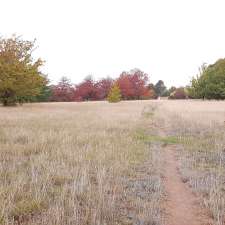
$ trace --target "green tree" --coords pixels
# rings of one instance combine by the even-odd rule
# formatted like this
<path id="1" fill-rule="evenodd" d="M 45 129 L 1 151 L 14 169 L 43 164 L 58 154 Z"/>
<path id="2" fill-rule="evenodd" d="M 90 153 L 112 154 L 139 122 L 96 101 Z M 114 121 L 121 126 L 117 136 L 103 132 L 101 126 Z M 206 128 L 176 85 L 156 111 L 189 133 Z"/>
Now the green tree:
<path id="1" fill-rule="evenodd" d="M 163 95 L 166 91 L 167 88 L 166 87 L 163 81 L 161 80 L 160 80 L 155 84 L 155 88 L 154 88 L 157 95 L 158 96 L 163 96 Z"/>
<path id="2" fill-rule="evenodd" d="M 51 100 L 52 94 L 52 90 L 51 86 L 45 85 L 41 88 L 40 94 L 39 92 L 39 95 L 36 96 L 34 101 L 39 102 L 47 102 Z"/>
<path id="3" fill-rule="evenodd" d="M 190 97 L 194 98 L 211 99 L 225 99 L 225 59 L 220 59 L 215 63 L 211 65 L 207 66 L 204 63 L 200 70 L 200 74 L 193 78 L 192 77 L 190 88 L 189 86 L 188 90 Z"/>
<path id="4" fill-rule="evenodd" d="M 119 86 L 116 84 L 114 84 L 111 89 L 107 98 L 108 101 L 112 103 L 119 102 L 121 99 L 121 92 Z"/>
<path id="5" fill-rule="evenodd" d="M 39 71 L 39 67 L 43 65 L 43 60 L 39 59 L 35 61 L 33 60 L 32 55 L 34 48 L 35 41 L 25 41 L 18 37 L 14 35 L 9 39 L 0 38 L 0 100 L 4 106 L 14 105 L 18 102 L 21 103 L 32 98 L 32 97 L 37 96 L 40 92 L 42 88 L 47 82 L 46 77 Z"/>

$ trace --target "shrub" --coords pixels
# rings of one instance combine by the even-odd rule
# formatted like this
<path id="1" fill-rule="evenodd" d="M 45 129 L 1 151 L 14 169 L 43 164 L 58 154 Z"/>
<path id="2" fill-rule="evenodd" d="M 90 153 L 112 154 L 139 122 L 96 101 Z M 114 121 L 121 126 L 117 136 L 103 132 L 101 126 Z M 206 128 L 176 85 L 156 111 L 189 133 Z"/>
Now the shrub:
<path id="1" fill-rule="evenodd" d="M 188 97 L 187 90 L 186 92 L 185 88 L 181 87 L 179 89 L 178 87 L 175 91 L 170 94 L 169 99 L 187 99 Z"/>

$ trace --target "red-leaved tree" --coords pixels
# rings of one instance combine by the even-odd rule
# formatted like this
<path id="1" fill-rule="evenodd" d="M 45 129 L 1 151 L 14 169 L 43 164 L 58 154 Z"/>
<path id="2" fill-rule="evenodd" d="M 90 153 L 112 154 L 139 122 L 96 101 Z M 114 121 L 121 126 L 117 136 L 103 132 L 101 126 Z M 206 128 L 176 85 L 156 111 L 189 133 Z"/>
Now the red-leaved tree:
<path id="1" fill-rule="evenodd" d="M 52 101 L 62 102 L 66 102 L 73 101 L 74 97 L 74 88 L 73 88 L 71 83 L 69 79 L 68 78 L 64 76 L 65 77 L 62 77 L 58 84 L 52 86 L 52 95 L 50 99 Z"/>
<path id="2" fill-rule="evenodd" d="M 74 100 L 77 101 L 83 101 L 96 100 L 96 96 L 97 92 L 95 85 L 95 83 L 92 78 L 91 76 L 87 76 L 84 81 L 79 84 L 75 86 L 74 96 Z"/>
<path id="3" fill-rule="evenodd" d="M 112 79 L 108 77 L 109 78 L 104 78 L 100 80 L 98 82 L 97 81 L 95 85 L 96 91 L 96 100 L 102 100 L 106 99 L 113 84 L 113 79 Z"/>
<path id="4" fill-rule="evenodd" d="M 77 101 L 99 100 L 103 100 L 107 97 L 111 87 L 113 83 L 113 80 L 110 78 L 104 78 L 96 82 L 89 76 L 82 82 L 78 85 L 75 86 L 74 96 L 74 100 Z"/>
<path id="5" fill-rule="evenodd" d="M 148 75 L 140 70 L 139 69 L 135 69 L 128 72 L 123 72 L 118 79 L 117 82 L 122 94 L 122 98 L 125 99 L 129 100 L 130 99 L 139 99 L 146 98 L 146 97 L 148 94 L 147 81 L 148 83 Z"/>

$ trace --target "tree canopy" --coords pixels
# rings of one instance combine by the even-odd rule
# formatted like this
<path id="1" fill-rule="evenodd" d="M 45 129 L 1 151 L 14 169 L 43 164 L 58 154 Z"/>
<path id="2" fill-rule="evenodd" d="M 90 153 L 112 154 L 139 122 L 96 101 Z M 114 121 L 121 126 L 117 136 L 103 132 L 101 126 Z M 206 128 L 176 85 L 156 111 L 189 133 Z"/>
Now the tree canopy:
<path id="1" fill-rule="evenodd" d="M 20 38 L 21 37 L 13 36 L 7 39 L 3 38 L 0 38 L 0 100 L 5 106 L 9 105 L 13 105 L 18 102 L 22 102 L 37 95 L 41 92 L 43 85 L 45 85 L 47 81 L 46 77 L 40 72 L 39 68 L 43 65 L 43 60 L 39 59 L 35 61 L 33 60 L 32 55 L 34 48 L 35 41 L 25 41 Z"/>
<path id="2" fill-rule="evenodd" d="M 129 72 L 123 72 L 117 80 L 117 83 L 121 91 L 122 97 L 122 98 L 127 100 L 134 99 L 141 99 L 145 97 L 148 92 L 147 81 L 148 83 L 148 74 L 147 74 L 142 71 L 138 69 L 134 69 Z"/>
<path id="3" fill-rule="evenodd" d="M 225 99 L 225 59 L 220 59 L 213 64 L 208 66 L 204 64 L 202 66 L 200 70 L 200 74 L 193 78 L 192 78 L 190 87 L 188 88 L 190 97 L 194 98 L 211 99 Z"/>
<path id="4" fill-rule="evenodd" d="M 156 92 L 157 96 L 161 96 L 165 93 L 167 88 L 166 87 L 163 81 L 161 80 L 159 80 L 155 85 L 154 90 L 155 88 L 155 94 Z"/>

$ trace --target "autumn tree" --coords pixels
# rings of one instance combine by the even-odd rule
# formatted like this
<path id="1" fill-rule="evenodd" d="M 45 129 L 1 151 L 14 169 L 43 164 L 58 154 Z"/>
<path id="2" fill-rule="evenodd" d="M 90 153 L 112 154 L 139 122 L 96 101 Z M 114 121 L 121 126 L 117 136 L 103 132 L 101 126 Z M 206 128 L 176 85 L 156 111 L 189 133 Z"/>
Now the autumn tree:
<path id="1" fill-rule="evenodd" d="M 153 83 L 149 83 L 151 84 L 148 84 L 147 88 L 148 86 L 149 98 L 150 99 L 156 99 L 157 97 L 157 95 L 155 91 L 155 87 Z"/>
<path id="2" fill-rule="evenodd" d="M 74 95 L 74 89 L 71 82 L 67 77 L 63 76 L 60 80 L 58 84 L 53 86 L 52 87 L 52 95 L 51 99 L 52 101 L 63 102 L 68 102 L 73 101 Z"/>
<path id="3" fill-rule="evenodd" d="M 96 100 L 96 96 L 97 92 L 94 80 L 93 80 L 92 76 L 87 76 L 84 80 L 84 81 L 79 84 L 75 86 L 75 90 L 74 99 L 77 101 L 85 101 Z"/>
<path id="4" fill-rule="evenodd" d="M 32 55 L 35 45 L 35 41 L 26 41 L 14 35 L 10 38 L 6 39 L 4 38 L 0 38 L 0 100 L 4 106 L 14 105 L 18 102 L 22 103 L 24 101 L 30 98 L 39 94 L 43 86 L 47 81 L 45 76 L 40 72 L 40 68 L 43 64 L 43 61 L 41 59 L 33 60 Z"/>
<path id="5" fill-rule="evenodd" d="M 113 84 L 113 80 L 109 77 L 101 79 L 95 83 L 96 99 L 97 100 L 102 100 L 106 99 Z"/>
<path id="6" fill-rule="evenodd" d="M 141 99 L 144 97 L 148 90 L 147 85 L 148 79 L 148 75 L 140 70 L 139 69 L 135 69 L 128 72 L 123 72 L 117 80 L 117 83 L 121 91 L 122 97 L 122 98 L 127 100 L 134 99 Z"/>
<path id="7" fill-rule="evenodd" d="M 119 87 L 117 83 L 115 83 L 112 87 L 107 98 L 107 100 L 111 103 L 115 103 L 120 101 L 121 99 L 121 92 Z"/>

